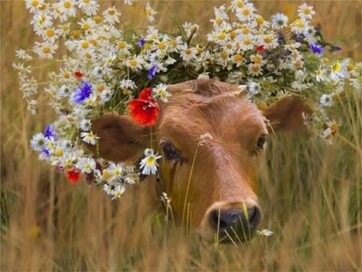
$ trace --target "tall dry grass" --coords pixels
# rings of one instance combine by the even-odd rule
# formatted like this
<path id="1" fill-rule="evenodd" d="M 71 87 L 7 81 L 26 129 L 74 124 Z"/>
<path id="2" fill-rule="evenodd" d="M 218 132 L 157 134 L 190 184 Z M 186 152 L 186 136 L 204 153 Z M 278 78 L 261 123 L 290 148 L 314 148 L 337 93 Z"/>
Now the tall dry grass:
<path id="1" fill-rule="evenodd" d="M 265 214 L 262 226 L 272 228 L 274 235 L 268 238 L 257 238 L 244 245 L 221 245 L 217 246 L 200 241 L 196 235 L 186 234 L 180 229 L 164 223 L 162 214 L 148 209 L 148 199 L 154 197 L 152 183 L 142 185 L 130 191 L 120 201 L 112 202 L 101 192 L 86 185 L 70 186 L 63 177 L 38 160 L 29 147 L 29 139 L 36 130 L 41 130 L 46 123 L 51 120 L 52 113 L 43 108 L 40 119 L 30 116 L 26 111 L 11 64 L 14 58 L 14 50 L 19 47 L 26 48 L 35 40 L 29 24 L 29 17 L 21 1 L 1 1 L 1 210 L 1 271 L 67 271 L 84 270 L 99 271 L 158 270 L 162 271 L 207 270 L 260 270 L 273 271 L 362 270 L 362 264 L 362 118 L 361 95 L 351 95 L 344 99 L 337 114 L 344 125 L 334 146 L 323 146 L 319 142 L 306 139 L 275 138 L 270 141 L 266 154 L 260 161 L 259 178 L 260 198 Z M 314 1 L 318 14 L 317 19 L 328 39 L 335 41 L 344 48 L 341 54 L 361 61 L 361 1 Z M 170 29 L 175 22 L 194 21 L 207 28 L 213 5 L 221 1 L 156 1 L 154 5 L 159 12 L 160 27 Z M 266 15 L 281 9 L 288 14 L 296 10 L 297 1 L 257 1 L 256 6 Z M 125 25 L 143 27 L 139 13 L 126 9 L 124 13 Z M 47 72 L 39 69 L 40 77 Z"/>

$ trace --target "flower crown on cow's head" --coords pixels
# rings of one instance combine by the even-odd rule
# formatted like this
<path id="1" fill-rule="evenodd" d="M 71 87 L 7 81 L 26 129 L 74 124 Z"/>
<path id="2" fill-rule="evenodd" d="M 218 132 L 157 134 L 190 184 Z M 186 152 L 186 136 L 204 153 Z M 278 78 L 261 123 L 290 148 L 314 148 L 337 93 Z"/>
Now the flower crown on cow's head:
<path id="1" fill-rule="evenodd" d="M 211 21 L 213 28 L 200 43 L 193 42 L 195 36 L 199 35 L 199 25 L 185 22 L 176 34 L 167 34 L 150 25 L 143 34 L 120 28 L 122 15 L 115 5 L 100 12 L 97 0 L 61 0 L 56 2 L 41 0 L 24 0 L 33 17 L 31 23 L 39 39 L 31 50 L 20 49 L 16 53 L 17 59 L 13 66 L 18 72 L 21 88 L 29 110 L 33 115 L 38 113 L 38 101 L 46 99 L 57 115 L 55 121 L 47 126 L 44 131 L 33 136 L 31 146 L 40 153 L 39 158 L 48 162 L 66 175 L 70 182 L 78 182 L 82 176 L 96 183 L 113 199 L 121 197 L 126 185 L 138 183 L 140 175 L 156 174 L 159 156 L 153 149 L 146 149 L 139 165 L 129 165 L 95 158 L 82 142 L 97 146 L 98 136 L 92 132 L 92 120 L 106 112 L 116 112 L 130 115 L 137 124 L 151 127 L 156 123 L 160 110 L 158 101 L 167 102 L 169 95 L 167 85 L 198 78 L 212 78 L 238 85 L 245 84 L 248 97 L 263 109 L 284 94 L 297 94 L 306 98 L 313 107 L 313 116 L 305 120 L 310 128 L 330 143 L 337 129 L 337 120 L 330 120 L 329 112 L 335 101 L 349 89 L 361 89 L 361 64 L 348 59 L 328 59 L 328 55 L 340 48 L 325 41 L 318 27 L 313 26 L 312 19 L 315 12 L 312 6 L 301 4 L 298 9 L 298 16 L 292 20 L 282 13 L 277 13 L 268 21 L 258 14 L 254 4 L 246 0 L 235 0 L 215 8 L 215 17 Z M 30 65 L 38 59 L 46 60 L 48 64 L 60 64 L 48 72 L 48 81 L 40 82 L 35 78 L 37 65 Z M 144 9 L 149 23 L 154 23 L 156 13 L 147 2 Z M 125 5 L 133 5 L 134 0 L 124 0 Z"/>

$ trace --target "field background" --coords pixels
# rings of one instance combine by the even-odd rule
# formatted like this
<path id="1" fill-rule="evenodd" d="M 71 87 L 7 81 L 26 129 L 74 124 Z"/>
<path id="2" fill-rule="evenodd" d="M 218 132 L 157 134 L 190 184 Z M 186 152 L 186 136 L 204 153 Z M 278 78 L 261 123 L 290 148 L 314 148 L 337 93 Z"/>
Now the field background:
<path id="1" fill-rule="evenodd" d="M 274 236 L 267 238 L 258 237 L 246 244 L 237 246 L 205 244 L 192 234 L 186 234 L 172 226 L 166 226 L 162 219 L 162 214 L 148 211 L 146 200 L 153 191 L 149 183 L 129 191 L 122 200 L 112 202 L 101 192 L 84 184 L 73 186 L 66 182 L 65 178 L 37 159 L 36 155 L 29 147 L 29 140 L 35 131 L 42 130 L 45 124 L 51 120 L 52 113 L 43 109 L 39 120 L 28 114 L 18 87 L 16 76 L 11 66 L 16 48 L 29 48 L 35 39 L 30 24 L 30 18 L 22 1 L 1 1 L 1 220 L 0 224 L 1 260 L 1 271 L 76 271 L 80 270 L 101 271 L 157 270 L 162 271 L 201 271 L 214 270 L 233 271 L 242 270 L 275 271 L 362 270 L 362 168 L 362 122 L 361 95 L 351 95 L 342 100 L 338 114 L 344 125 L 340 132 L 335 146 L 324 146 L 313 140 L 280 138 L 270 140 L 267 153 L 262 159 L 259 174 L 260 197 L 265 216 L 261 225 L 274 231 Z M 315 19 L 327 39 L 334 42 L 344 49 L 338 54 L 362 61 L 362 1 L 309 1 L 313 3 L 318 14 Z M 222 1 L 154 1 L 153 6 L 158 12 L 159 24 L 161 29 L 172 29 L 174 22 L 190 21 L 199 23 L 204 34 L 210 27 L 209 19 L 213 11 L 213 6 Z M 256 1 L 256 6 L 266 19 L 274 12 L 283 11 L 292 18 L 299 1 Z M 139 28 L 145 27 L 145 19 L 141 9 L 122 8 L 124 23 Z M 41 77 L 47 72 L 43 69 L 38 72 Z M 108 6 L 110 1 L 102 1 L 103 6 Z M 118 1 L 112 1 L 118 6 L 124 6 Z"/>

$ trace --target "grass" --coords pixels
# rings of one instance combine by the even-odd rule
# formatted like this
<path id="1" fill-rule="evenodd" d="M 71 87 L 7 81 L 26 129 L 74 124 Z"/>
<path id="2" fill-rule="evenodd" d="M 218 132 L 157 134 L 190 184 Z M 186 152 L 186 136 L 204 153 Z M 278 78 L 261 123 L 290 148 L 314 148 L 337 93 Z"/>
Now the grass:
<path id="1" fill-rule="evenodd" d="M 192 233 L 187 233 L 170 223 L 166 224 L 162 212 L 148 210 L 149 202 L 158 196 L 148 193 L 154 191 L 151 182 L 128 191 L 121 201 L 111 201 L 97 189 L 84 184 L 77 186 L 69 185 L 63 177 L 38 160 L 29 147 L 29 140 L 33 132 L 40 129 L 51 119 L 51 113 L 44 108 L 39 120 L 27 113 L 11 67 L 15 48 L 30 46 L 34 38 L 28 23 L 29 17 L 21 1 L 1 1 L 1 222 L 1 271 L 68 271 L 83 270 L 100 271 L 158 270 L 162 271 L 209 270 L 237 271 L 241 270 L 326 271 L 360 271 L 362 267 L 362 138 L 362 95 L 352 94 L 342 99 L 340 108 L 336 112 L 342 124 L 336 144 L 332 146 L 324 146 L 320 142 L 303 138 L 275 137 L 268 142 L 267 152 L 260 160 L 258 175 L 261 205 L 264 211 L 263 227 L 273 229 L 273 237 L 258 237 L 248 243 L 237 246 L 205 243 Z M 344 48 L 341 54 L 361 61 L 361 1 L 314 1 L 317 13 L 321 14 L 316 18 L 327 38 L 335 41 Z M 157 1 L 154 6 L 159 12 L 161 28 L 170 28 L 173 19 L 179 22 L 186 20 L 195 21 L 206 27 L 213 7 L 206 1 L 189 2 L 165 2 Z M 266 15 L 281 9 L 287 13 L 295 9 L 298 2 L 274 1 L 257 1 L 256 6 Z M 139 24 L 137 14 L 124 12 L 125 24 L 145 26 Z M 44 77 L 46 70 L 40 69 L 39 74 Z"/>

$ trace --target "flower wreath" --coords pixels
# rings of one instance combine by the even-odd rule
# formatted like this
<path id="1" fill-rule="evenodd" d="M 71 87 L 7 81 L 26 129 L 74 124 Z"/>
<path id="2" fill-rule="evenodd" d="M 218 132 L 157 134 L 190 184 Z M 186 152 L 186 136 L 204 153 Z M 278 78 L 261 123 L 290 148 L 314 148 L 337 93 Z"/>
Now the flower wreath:
<path id="1" fill-rule="evenodd" d="M 57 115 L 57 119 L 46 127 L 44 132 L 35 134 L 31 141 L 32 148 L 39 152 L 39 158 L 46 161 L 65 174 L 70 182 L 77 183 L 83 175 L 86 180 L 92 180 L 114 199 L 119 198 L 125 190 L 125 185 L 139 182 L 140 173 L 147 175 L 156 173 L 159 156 L 153 149 L 146 149 L 139 166 L 113 162 L 94 158 L 81 142 L 96 146 L 98 137 L 92 131 L 91 120 L 108 111 L 116 111 L 121 114 L 129 113 L 136 123 L 150 127 L 155 124 L 160 111 L 158 100 L 166 102 L 170 95 L 166 85 L 198 78 L 213 78 L 234 84 L 246 84 L 247 95 L 262 109 L 285 94 L 294 93 L 306 98 L 313 105 L 314 115 L 307 120 L 308 126 L 329 143 L 337 129 L 337 121 L 330 119 L 329 111 L 339 97 L 345 94 L 347 89 L 360 90 L 362 63 L 355 63 L 349 59 L 328 60 L 327 55 L 341 48 L 325 41 L 320 30 L 312 24 L 312 18 L 315 13 L 312 6 L 300 4 L 297 19 L 291 20 L 284 14 L 278 12 L 268 21 L 258 14 L 254 4 L 246 0 L 233 0 L 230 4 L 214 7 L 215 17 L 211 21 L 213 28 L 201 44 L 192 42 L 198 34 L 199 25 L 186 23 L 174 34 L 163 33 L 153 26 L 149 26 L 143 34 L 120 29 L 120 12 L 114 5 L 99 13 L 99 5 L 96 0 L 62 0 L 54 2 L 42 0 L 25 0 L 26 6 L 31 12 L 34 31 L 40 38 L 31 50 L 20 49 L 16 53 L 17 59 L 13 66 L 17 70 L 22 91 L 30 112 L 36 115 L 39 100 L 47 99 Z M 46 59 L 48 64 L 60 63 L 59 67 L 48 73 L 48 81 L 40 83 L 33 76 L 37 67 L 31 64 L 37 59 Z M 146 2 L 145 11 L 148 20 L 151 25 L 157 12 Z M 133 5 L 134 0 L 124 0 L 125 5 Z M 61 59 L 56 58 L 58 49 L 62 49 Z"/>

